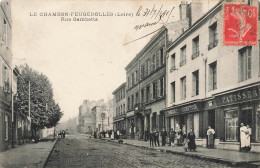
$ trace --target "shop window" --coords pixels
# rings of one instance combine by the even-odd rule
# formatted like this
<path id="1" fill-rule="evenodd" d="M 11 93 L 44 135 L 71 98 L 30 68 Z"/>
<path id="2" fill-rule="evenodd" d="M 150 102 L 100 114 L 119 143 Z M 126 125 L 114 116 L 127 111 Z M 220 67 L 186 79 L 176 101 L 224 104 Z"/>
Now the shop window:
<path id="1" fill-rule="evenodd" d="M 217 62 L 213 62 L 215 63 L 211 63 L 209 66 L 209 91 L 217 89 Z"/>
<path id="2" fill-rule="evenodd" d="M 231 109 L 233 110 L 229 110 L 225 111 L 225 140 L 228 141 L 237 141 L 238 139 L 238 110 L 236 109 Z"/>
<path id="3" fill-rule="evenodd" d="M 182 78 L 181 79 L 181 100 L 185 100 L 186 98 L 186 76 Z"/>
<path id="4" fill-rule="evenodd" d="M 180 49 L 180 67 L 186 64 L 187 60 L 186 62 L 186 45 L 184 46 Z"/>
<path id="5" fill-rule="evenodd" d="M 193 79 L 192 86 L 192 96 L 200 95 L 199 94 L 199 70 L 198 70 L 192 73 L 192 81 Z"/>
<path id="6" fill-rule="evenodd" d="M 173 104 L 175 101 L 175 82 L 172 82 L 171 85 L 172 95 L 171 93 L 172 99 L 171 98 Z"/>
<path id="7" fill-rule="evenodd" d="M 245 47 L 240 50 L 239 51 L 239 66 L 238 64 L 239 71 L 238 69 L 239 75 L 238 73 L 239 77 L 239 82 L 241 82 L 251 78 L 251 56 L 252 48 L 251 46 L 249 47 Z"/>

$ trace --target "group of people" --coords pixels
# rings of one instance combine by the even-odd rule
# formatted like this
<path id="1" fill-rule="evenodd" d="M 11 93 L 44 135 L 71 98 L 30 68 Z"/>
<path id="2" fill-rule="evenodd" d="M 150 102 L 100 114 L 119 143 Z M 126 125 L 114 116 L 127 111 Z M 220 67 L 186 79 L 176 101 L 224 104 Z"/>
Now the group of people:
<path id="1" fill-rule="evenodd" d="M 112 137 L 110 136 L 114 133 L 113 132 L 112 130 L 106 130 L 108 131 L 95 132 L 97 131 L 91 132 L 91 138 L 92 136 L 96 139 L 99 138 L 99 139 L 103 138 L 107 138 L 106 137 L 107 134 L 110 139 Z"/>
<path id="2" fill-rule="evenodd" d="M 66 135 L 66 131 L 64 130 L 60 130 L 59 134 L 58 132 L 58 137 L 61 138 L 63 138 L 64 139 Z"/>

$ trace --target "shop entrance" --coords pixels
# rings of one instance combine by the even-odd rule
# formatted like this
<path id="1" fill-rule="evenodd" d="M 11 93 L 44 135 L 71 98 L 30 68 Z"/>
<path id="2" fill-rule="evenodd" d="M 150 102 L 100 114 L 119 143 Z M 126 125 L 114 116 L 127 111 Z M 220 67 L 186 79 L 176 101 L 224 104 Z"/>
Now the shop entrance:
<path id="1" fill-rule="evenodd" d="M 240 116 L 241 122 L 242 124 L 243 122 L 245 126 L 248 125 L 252 128 L 252 108 L 242 108 L 241 113 L 241 118 Z"/>
<path id="2" fill-rule="evenodd" d="M 212 110 L 208 111 L 208 126 L 212 126 L 210 127 L 213 128 L 215 131 L 215 110 Z"/>

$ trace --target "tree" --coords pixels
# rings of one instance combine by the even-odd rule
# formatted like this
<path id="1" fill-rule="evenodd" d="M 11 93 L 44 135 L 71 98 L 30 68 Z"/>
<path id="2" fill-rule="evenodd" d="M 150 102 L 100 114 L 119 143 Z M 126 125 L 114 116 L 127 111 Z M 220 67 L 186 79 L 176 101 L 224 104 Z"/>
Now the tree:
<path id="1" fill-rule="evenodd" d="M 15 100 L 15 104 L 14 108 L 24 114 L 28 116 L 28 112 L 29 108 L 28 109 L 29 93 L 29 81 L 30 83 L 30 101 L 31 123 L 31 127 L 32 131 L 36 132 L 36 131 L 45 127 L 49 128 L 57 125 L 59 121 L 63 114 L 58 104 L 54 101 L 53 96 L 53 91 L 52 86 L 47 76 L 34 70 L 26 64 L 20 66 L 21 74 L 18 78 L 17 89 L 17 95 Z"/>

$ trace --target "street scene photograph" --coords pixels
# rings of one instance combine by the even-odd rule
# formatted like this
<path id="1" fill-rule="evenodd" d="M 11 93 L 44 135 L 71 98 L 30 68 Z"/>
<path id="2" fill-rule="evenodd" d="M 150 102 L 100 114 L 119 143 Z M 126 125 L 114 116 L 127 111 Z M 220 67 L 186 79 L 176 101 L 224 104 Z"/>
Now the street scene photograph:
<path id="1" fill-rule="evenodd" d="M 136 1 L 126 0 L 102 0 L 98 1 L 80 0 L 0 0 L 0 168 L 158 168 L 209 168 L 214 167 L 234 168 L 255 168 L 260 167 L 260 16 L 260 0 L 140 0 Z"/>

